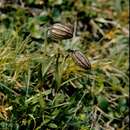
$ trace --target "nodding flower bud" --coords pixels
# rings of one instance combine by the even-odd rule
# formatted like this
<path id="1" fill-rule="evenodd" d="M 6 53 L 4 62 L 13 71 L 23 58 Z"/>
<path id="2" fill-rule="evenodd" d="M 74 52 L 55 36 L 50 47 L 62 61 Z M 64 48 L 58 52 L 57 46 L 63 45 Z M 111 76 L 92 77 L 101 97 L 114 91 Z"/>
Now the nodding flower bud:
<path id="1" fill-rule="evenodd" d="M 69 26 L 59 23 L 55 23 L 57 24 L 52 25 L 52 27 L 50 27 L 49 31 L 48 29 L 48 34 L 49 38 L 53 39 L 54 40 L 58 40 L 69 39 L 73 37 L 73 28 Z"/>
<path id="2" fill-rule="evenodd" d="M 91 64 L 88 58 L 84 56 L 85 55 L 80 52 L 81 51 L 76 50 L 70 50 L 71 54 L 72 54 L 72 58 L 75 62 L 75 63 L 81 67 L 82 68 L 87 69 L 91 69 Z"/>

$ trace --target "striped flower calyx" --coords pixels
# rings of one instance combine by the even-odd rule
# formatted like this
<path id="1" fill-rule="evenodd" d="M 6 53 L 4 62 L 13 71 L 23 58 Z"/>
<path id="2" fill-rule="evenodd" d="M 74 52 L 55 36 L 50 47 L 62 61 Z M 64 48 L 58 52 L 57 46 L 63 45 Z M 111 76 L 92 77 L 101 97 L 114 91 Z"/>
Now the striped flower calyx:
<path id="1" fill-rule="evenodd" d="M 55 24 L 51 27 L 50 28 L 48 31 L 48 34 L 49 38 L 53 39 L 54 40 L 58 40 L 69 39 L 73 37 L 73 28 L 67 25 L 61 24 L 62 23 L 57 23 Z"/>
<path id="2" fill-rule="evenodd" d="M 76 64 L 80 66 L 82 68 L 87 69 L 91 69 L 91 64 L 88 58 L 84 56 L 85 55 L 80 52 L 81 51 L 76 50 L 72 50 L 70 51 L 72 55 L 72 59 L 74 60 Z"/>

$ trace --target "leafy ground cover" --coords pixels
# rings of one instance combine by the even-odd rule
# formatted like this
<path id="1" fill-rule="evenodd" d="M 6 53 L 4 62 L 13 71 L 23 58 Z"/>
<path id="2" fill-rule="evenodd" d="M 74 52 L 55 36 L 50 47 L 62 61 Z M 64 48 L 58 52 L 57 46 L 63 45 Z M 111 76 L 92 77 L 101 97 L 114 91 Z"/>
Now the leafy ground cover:
<path id="1" fill-rule="evenodd" d="M 6 1 L 2 0 L 0 2 L 0 130 L 128 130 L 129 116 L 128 118 L 129 90 L 129 50 L 128 39 L 129 35 L 128 24 L 128 19 L 129 15 L 128 8 L 128 1 L 124 0 L 44 0 L 28 0 L 24 1 L 10 0 Z M 74 26 L 74 35 L 72 39 L 64 40 L 57 42 L 47 39 L 46 32 L 47 28 L 57 22 L 70 23 Z M 89 58 L 92 66 L 92 70 L 85 70 L 76 65 L 69 54 L 68 49 L 76 49 L 80 51 Z"/>

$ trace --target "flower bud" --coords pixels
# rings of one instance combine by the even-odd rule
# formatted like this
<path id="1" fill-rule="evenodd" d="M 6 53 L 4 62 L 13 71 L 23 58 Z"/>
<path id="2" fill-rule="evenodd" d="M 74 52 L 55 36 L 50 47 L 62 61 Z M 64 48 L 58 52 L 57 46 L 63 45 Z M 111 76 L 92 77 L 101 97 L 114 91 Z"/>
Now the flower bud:
<path id="1" fill-rule="evenodd" d="M 54 24 L 52 27 L 51 26 L 48 32 L 48 36 L 52 39 L 54 40 L 58 40 L 69 39 L 73 37 L 73 28 L 69 26 L 59 23 Z"/>
<path id="2" fill-rule="evenodd" d="M 76 50 L 71 50 L 73 60 L 74 60 L 76 64 L 80 66 L 82 68 L 87 69 L 91 69 L 91 65 L 90 62 L 87 57 L 84 56 L 80 51 Z"/>

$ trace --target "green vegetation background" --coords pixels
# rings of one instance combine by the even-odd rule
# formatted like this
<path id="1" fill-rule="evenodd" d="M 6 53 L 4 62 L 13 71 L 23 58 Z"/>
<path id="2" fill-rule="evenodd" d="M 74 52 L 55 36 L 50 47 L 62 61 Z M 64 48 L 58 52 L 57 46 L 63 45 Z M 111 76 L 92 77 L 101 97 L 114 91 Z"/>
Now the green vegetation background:
<path id="1" fill-rule="evenodd" d="M 129 79 L 128 77 L 129 73 L 129 65 L 128 58 L 129 54 L 128 43 L 129 32 L 128 25 L 128 6 L 129 4 L 127 0 L 24 0 L 0 0 L 0 130 L 128 130 L 128 125 L 129 119 L 128 115 Z M 60 41 L 59 43 L 50 40 L 46 40 L 46 33 L 47 28 L 57 22 L 70 23 L 76 28 L 73 39 Z M 69 48 L 79 50 L 89 58 L 92 65 L 92 70 L 83 70 L 75 64 L 70 56 L 66 59 L 68 54 L 67 49 L 71 49 Z"/>

